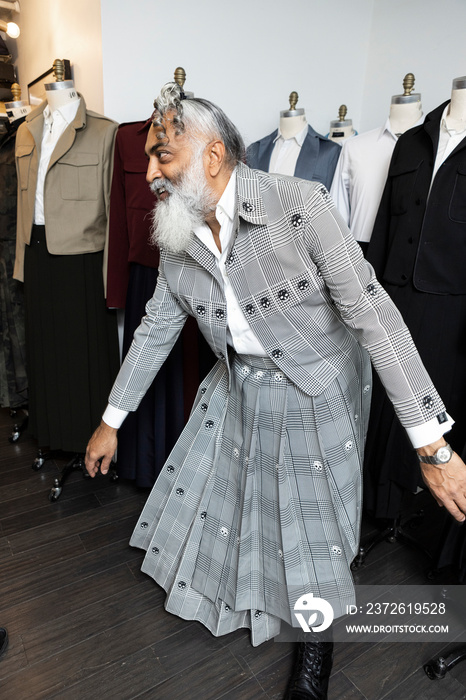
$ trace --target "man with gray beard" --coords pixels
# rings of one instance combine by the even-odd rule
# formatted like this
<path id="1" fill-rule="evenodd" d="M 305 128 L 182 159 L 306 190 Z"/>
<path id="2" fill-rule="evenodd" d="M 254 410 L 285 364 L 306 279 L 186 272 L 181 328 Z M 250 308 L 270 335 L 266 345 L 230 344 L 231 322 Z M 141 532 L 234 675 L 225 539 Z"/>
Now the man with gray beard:
<path id="1" fill-rule="evenodd" d="M 337 618 L 356 600 L 350 565 L 358 550 L 361 513 L 361 468 L 369 408 L 371 377 L 369 355 L 419 456 L 424 479 L 434 495 L 459 522 L 466 518 L 466 466 L 442 438 L 453 423 L 425 370 L 399 313 L 383 290 L 322 184 L 251 170 L 244 163 L 244 146 L 237 129 L 220 109 L 204 99 L 182 100 L 179 85 L 167 84 L 159 95 L 146 143 L 147 177 L 160 201 L 156 211 L 154 240 L 161 248 L 160 272 L 156 288 L 113 387 L 103 419 L 87 446 L 86 466 L 91 476 L 107 471 L 117 446 L 117 431 L 129 411 L 134 411 L 172 348 L 189 314 L 194 317 L 219 361 L 202 383 L 189 420 L 147 500 L 129 544 L 146 550 L 142 569 L 167 591 L 165 609 L 184 618 L 200 620 L 215 636 L 248 626 L 254 646 L 278 635 L 282 621 L 299 628 L 293 606 L 306 596 L 324 599 Z M 325 700 L 332 662 L 332 643 L 313 627 L 299 644 L 296 663 L 286 694 L 287 700 Z"/>

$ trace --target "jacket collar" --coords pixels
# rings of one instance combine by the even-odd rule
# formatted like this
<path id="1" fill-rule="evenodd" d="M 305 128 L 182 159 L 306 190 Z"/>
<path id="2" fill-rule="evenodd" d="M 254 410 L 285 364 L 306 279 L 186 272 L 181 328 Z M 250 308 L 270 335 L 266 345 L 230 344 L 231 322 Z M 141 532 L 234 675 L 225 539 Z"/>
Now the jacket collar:
<path id="1" fill-rule="evenodd" d="M 229 248 L 230 253 L 236 240 L 240 226 L 240 217 L 249 223 L 266 225 L 268 221 L 268 217 L 265 211 L 260 184 L 261 172 L 251 169 L 243 163 L 238 163 L 236 167 L 236 202 L 232 237 Z M 195 259 L 210 271 L 212 275 L 221 279 L 214 256 L 195 234 L 187 248 L 187 254 Z"/>
<path id="2" fill-rule="evenodd" d="M 424 129 L 429 136 L 433 144 L 434 153 L 436 153 L 438 147 L 439 139 L 439 133 L 440 121 L 443 114 L 445 107 L 449 104 L 449 100 L 448 100 L 432 111 L 426 116 L 423 126 Z"/>
<path id="3" fill-rule="evenodd" d="M 263 198 L 260 186 L 260 172 L 251 169 L 243 163 L 238 163 L 237 167 L 236 194 L 236 214 L 246 221 L 255 224 L 267 224 L 268 220 L 263 201 Z"/>
<path id="4" fill-rule="evenodd" d="M 25 122 L 35 141 L 37 147 L 40 153 L 43 130 L 43 114 L 44 110 L 47 105 L 47 101 L 45 100 L 29 113 L 26 118 Z M 75 131 L 86 127 L 87 120 L 85 100 L 79 92 L 80 103 L 75 117 L 70 126 L 73 127 L 73 135 Z"/>

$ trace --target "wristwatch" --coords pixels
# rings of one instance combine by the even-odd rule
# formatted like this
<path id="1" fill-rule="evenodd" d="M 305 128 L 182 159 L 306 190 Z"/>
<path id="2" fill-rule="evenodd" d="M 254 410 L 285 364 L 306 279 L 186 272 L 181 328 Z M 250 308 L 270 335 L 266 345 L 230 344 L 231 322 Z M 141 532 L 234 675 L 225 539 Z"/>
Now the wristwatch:
<path id="1" fill-rule="evenodd" d="M 439 448 L 434 455 L 430 456 L 423 456 L 418 454 L 418 458 L 420 462 L 433 465 L 442 465 L 448 463 L 453 455 L 453 451 L 450 445 L 447 443 L 446 445 Z"/>

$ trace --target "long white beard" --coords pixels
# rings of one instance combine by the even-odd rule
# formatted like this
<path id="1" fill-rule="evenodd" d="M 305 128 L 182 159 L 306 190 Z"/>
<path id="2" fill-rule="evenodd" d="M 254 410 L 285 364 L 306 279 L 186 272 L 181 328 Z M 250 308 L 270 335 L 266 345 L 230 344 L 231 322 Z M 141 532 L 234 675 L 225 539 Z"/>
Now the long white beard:
<path id="1" fill-rule="evenodd" d="M 202 153 L 195 156 L 192 162 L 185 172 L 181 175 L 177 183 L 173 183 L 163 178 L 158 178 L 151 183 L 150 188 L 156 195 L 159 188 L 164 187 L 170 195 L 164 200 L 158 201 L 153 212 L 152 219 L 151 242 L 166 250 L 175 253 L 180 253 L 186 250 L 193 237 L 194 229 L 205 223 L 206 216 L 215 209 L 218 199 L 207 183 L 203 165 Z"/>

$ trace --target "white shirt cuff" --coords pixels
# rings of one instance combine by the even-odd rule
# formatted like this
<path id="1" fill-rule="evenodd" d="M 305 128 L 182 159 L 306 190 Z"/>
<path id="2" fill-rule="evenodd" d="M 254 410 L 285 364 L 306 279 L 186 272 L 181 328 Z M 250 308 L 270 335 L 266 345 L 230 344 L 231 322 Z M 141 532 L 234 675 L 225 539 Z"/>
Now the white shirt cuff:
<path id="1" fill-rule="evenodd" d="M 428 445 L 437 441 L 447 432 L 452 428 L 454 421 L 448 414 L 445 414 L 447 418 L 446 422 L 440 423 L 438 422 L 437 418 L 432 419 L 421 425 L 409 428 L 406 428 L 407 434 L 415 449 Z"/>
<path id="2" fill-rule="evenodd" d="M 124 421 L 129 412 L 112 406 L 108 404 L 106 409 L 103 414 L 102 419 L 106 424 L 115 429 L 119 429 Z"/>

